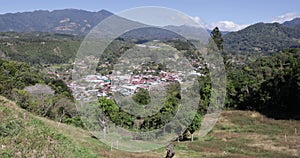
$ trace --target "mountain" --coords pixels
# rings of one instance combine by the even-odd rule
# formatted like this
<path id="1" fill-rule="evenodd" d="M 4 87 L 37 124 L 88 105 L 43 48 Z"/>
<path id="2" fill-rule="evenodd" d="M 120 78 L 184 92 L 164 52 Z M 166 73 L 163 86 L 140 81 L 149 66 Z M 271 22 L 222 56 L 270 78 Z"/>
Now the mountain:
<path id="1" fill-rule="evenodd" d="M 114 14 L 113 13 L 103 10 L 96 12 L 92 12 L 74 9 L 66 9 L 62 10 L 46 11 L 41 10 L 32 12 L 15 13 L 11 13 L 0 15 L 0 32 L 6 32 L 10 31 L 19 32 L 44 32 L 68 34 L 85 35 L 95 26 L 104 19 Z M 293 19 L 282 24 L 276 23 L 258 23 L 236 32 L 222 32 L 224 39 L 224 51 L 231 53 L 244 53 L 255 52 L 268 54 L 289 48 L 300 47 L 300 18 Z M 202 30 L 195 28 L 187 28 L 187 26 L 165 26 L 167 30 L 155 28 L 144 28 L 131 31 L 120 37 L 125 38 L 134 38 L 141 42 L 154 39 L 169 40 L 167 39 L 179 38 L 174 32 L 180 32 L 184 31 L 185 34 L 193 36 L 197 34 L 203 35 Z M 1 57 L 9 53 L 9 51 L 0 50 Z M 138 23 L 124 19 L 129 24 L 134 25 Z M 112 26 L 112 30 L 116 27 Z"/>
<path id="2" fill-rule="evenodd" d="M 14 31 L 15 32 L 53 32 L 57 33 L 78 34 L 84 34 L 88 33 L 91 29 L 101 21 L 106 18 L 113 15 L 110 11 L 103 10 L 96 12 L 91 12 L 82 10 L 72 9 L 66 9 L 62 10 L 47 11 L 42 10 L 31 12 L 15 13 L 11 13 L 0 15 L 0 32 Z"/>
<path id="3" fill-rule="evenodd" d="M 91 12 L 83 10 L 73 9 L 66 9 L 62 10 L 56 10 L 52 11 L 40 10 L 31 12 L 13 13 L 9 13 L 0 15 L 0 32 L 17 32 L 21 33 L 28 32 L 47 32 L 52 33 L 75 34 L 84 35 L 88 33 L 91 29 L 104 19 L 114 14 L 113 13 L 103 10 L 96 12 Z M 131 35 L 139 39 L 144 39 L 145 37 L 149 39 L 157 38 L 158 39 L 171 39 L 179 36 L 169 31 L 182 33 L 184 31 L 185 34 L 193 36 L 196 34 L 202 33 L 203 29 L 195 28 L 182 25 L 183 26 L 168 26 L 164 27 L 166 30 L 154 28 L 148 28 L 140 29 L 135 31 L 131 31 Z M 139 24 L 133 21 L 127 20 L 126 21 L 133 25 Z M 130 33 L 127 33 L 127 38 Z M 221 32 L 225 34 L 228 32 Z M 209 30 L 206 31 L 210 32 Z"/>
<path id="4" fill-rule="evenodd" d="M 261 53 L 268 54 L 280 51 L 289 48 L 300 48 L 300 30 L 292 27 L 288 27 L 282 24 L 276 23 L 258 23 L 236 32 L 231 32 L 225 35 L 224 36 L 224 48 L 225 52 L 234 53 L 251 53 L 256 52 Z"/>
<path id="5" fill-rule="evenodd" d="M 289 27 L 296 28 L 300 29 L 300 18 L 297 18 L 293 19 L 294 20 L 284 22 L 283 25 Z"/>

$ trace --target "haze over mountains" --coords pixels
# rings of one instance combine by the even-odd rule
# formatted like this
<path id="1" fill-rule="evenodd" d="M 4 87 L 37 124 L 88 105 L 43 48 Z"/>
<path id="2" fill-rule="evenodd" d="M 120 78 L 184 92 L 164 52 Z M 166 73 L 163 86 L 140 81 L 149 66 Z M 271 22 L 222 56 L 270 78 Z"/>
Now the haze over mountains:
<path id="1" fill-rule="evenodd" d="M 95 26 L 104 19 L 114 14 L 103 9 L 102 11 L 95 12 L 73 9 L 63 9 L 65 10 L 45 11 L 39 11 L 19 13 L 11 13 L 0 15 L 0 32 L 6 32 L 10 31 L 17 32 L 44 32 L 57 33 L 81 35 L 85 35 Z M 236 32 L 227 32 L 223 34 L 224 38 L 224 49 L 226 52 L 237 53 L 244 53 L 255 52 L 267 54 L 280 51 L 287 48 L 300 48 L 300 18 L 296 18 L 296 19 L 279 24 L 280 23 L 258 23 L 245 28 Z M 167 33 L 162 33 L 165 40 L 167 38 L 171 35 Z M 167 27 L 175 30 L 180 30 L 182 26 L 177 27 Z M 144 37 L 143 32 L 137 32 L 138 36 L 136 37 Z M 196 29 L 191 29 L 192 33 L 198 30 Z"/>

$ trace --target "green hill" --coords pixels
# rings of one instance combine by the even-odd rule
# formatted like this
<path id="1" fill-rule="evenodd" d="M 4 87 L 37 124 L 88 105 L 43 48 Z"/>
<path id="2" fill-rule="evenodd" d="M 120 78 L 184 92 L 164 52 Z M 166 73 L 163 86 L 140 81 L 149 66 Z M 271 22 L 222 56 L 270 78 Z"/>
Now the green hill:
<path id="1" fill-rule="evenodd" d="M 300 29 L 285 26 L 281 24 L 277 23 L 258 23 L 236 32 L 231 32 L 225 35 L 224 36 L 224 51 L 227 52 L 237 54 L 258 53 L 269 54 L 281 51 L 288 48 L 300 48 Z"/>
<path id="2" fill-rule="evenodd" d="M 45 64 L 62 63 L 66 63 L 70 62 L 74 59 L 81 42 L 81 37 L 77 36 L 62 34 L 54 34 L 37 32 L 33 33 L 22 33 L 8 32 L 6 33 L 0 33 L 0 56 L 4 54 L 5 57 L 13 60 L 26 62 L 33 64 Z"/>
<path id="3" fill-rule="evenodd" d="M 91 137 L 88 131 L 68 125 L 62 124 L 40 117 L 34 115 L 18 107 L 14 102 L 10 101 L 3 97 L 0 97 L 0 157 L 110 157 L 151 158 L 162 157 L 166 154 L 165 149 L 159 149 L 154 151 L 143 153 L 132 153 L 120 151 L 114 148 L 112 149 L 99 141 Z M 300 155 L 299 151 L 300 132 L 298 132 L 300 125 L 300 121 L 286 121 L 269 119 L 255 112 L 243 111 L 227 111 L 222 113 L 221 117 L 213 130 L 208 135 L 203 138 L 196 138 L 197 140 L 193 142 L 174 142 L 175 157 L 185 158 L 198 157 L 275 157 L 281 158 L 288 157 L 296 157 Z"/>
<path id="4" fill-rule="evenodd" d="M 24 110 L 19 108 L 15 103 L 4 98 L 0 96 L 0 144 L 2 145 L 2 149 L 0 149 L 0 157 L 96 157 L 96 153 L 92 151 L 86 146 L 83 145 L 86 140 L 81 138 L 88 138 L 87 133 L 80 129 L 62 124 L 58 127 L 58 123 L 39 117 L 35 116 L 28 112 Z"/>
<path id="5" fill-rule="evenodd" d="M 109 157 L 110 154 L 115 155 L 112 157 L 119 157 L 123 155 L 123 157 L 146 157 L 150 158 L 163 156 L 157 156 L 158 153 L 149 154 L 142 153 L 138 154 L 127 153 L 113 149 L 113 153 L 110 153 L 110 148 L 91 136 L 91 135 L 88 131 L 68 125 L 49 120 L 45 118 L 36 116 L 20 108 L 13 102 L 5 98 L 0 96 L 0 157 L 60 157 L 64 158 L 65 157 L 75 158 L 82 157 Z M 165 154 L 162 150 L 160 154 Z"/>

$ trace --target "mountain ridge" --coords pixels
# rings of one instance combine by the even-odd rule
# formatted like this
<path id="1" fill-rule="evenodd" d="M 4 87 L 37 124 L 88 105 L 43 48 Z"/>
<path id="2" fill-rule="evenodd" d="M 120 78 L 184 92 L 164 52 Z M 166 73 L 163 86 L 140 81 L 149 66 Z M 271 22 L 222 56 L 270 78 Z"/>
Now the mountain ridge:
<path id="1" fill-rule="evenodd" d="M 101 10 L 97 12 L 92 12 L 83 10 L 73 9 L 64 9 L 62 10 L 55 10 L 51 11 L 45 10 L 39 10 L 31 12 L 27 12 L 9 13 L 0 15 L 0 32 L 6 32 L 10 31 L 21 32 L 49 32 L 71 34 L 85 34 L 89 32 L 92 28 L 104 19 L 114 14 L 105 10 Z"/>
<path id="2" fill-rule="evenodd" d="M 7 17 L 11 18 L 11 17 L 15 16 L 20 16 L 28 18 L 31 20 L 29 16 L 30 14 L 30 16 L 38 14 L 42 14 L 42 16 L 50 18 L 53 18 L 52 15 L 55 15 L 61 18 L 62 18 L 62 14 L 69 14 L 79 15 L 79 19 L 82 15 L 82 14 L 89 15 L 90 21 L 91 19 L 92 18 L 102 16 L 100 20 L 102 20 L 107 17 L 111 15 L 113 15 L 113 13 L 107 10 L 103 9 L 102 9 L 98 11 L 90 11 L 81 9 L 67 8 L 66 9 L 48 10 L 37 10 L 20 12 L 8 13 L 0 14 L 0 32 L 4 32 L 8 31 L 6 27 L 6 30 L 3 30 L 3 25 L 1 28 L 1 22 L 12 22 L 15 20 L 21 20 L 19 19 L 9 19 L 5 17 Z M 299 26 L 300 22 L 300 17 L 292 19 L 293 20 L 283 22 L 282 24 L 286 26 L 294 27 L 295 25 Z M 236 31 L 225 31 L 221 30 L 219 31 L 224 32 L 224 35 L 228 33 L 229 32 L 238 32 Z M 16 29 L 14 31 L 13 27 L 11 31 L 21 32 Z M 94 19 L 98 22 L 96 24 L 100 22 L 99 19 Z M 31 30 L 34 31 L 41 31 L 39 30 Z M 95 24 L 94 20 L 91 21 Z M 38 19 L 33 19 L 36 20 L 40 20 Z M 65 19 L 61 19 L 59 20 L 63 20 Z M 22 19 L 25 20 L 27 19 Z M 262 22 L 257 22 L 260 23 Z M 48 31 L 51 32 L 53 31 Z"/>
<path id="3" fill-rule="evenodd" d="M 284 21 L 286 22 L 282 23 L 283 25 L 289 27 L 296 28 L 300 29 L 300 17 L 296 18 L 295 18 L 289 21 Z"/>
<path id="4" fill-rule="evenodd" d="M 8 13 L 0 15 L 0 32 L 8 32 L 12 31 L 17 32 L 45 32 L 65 34 L 79 35 L 83 36 L 90 32 L 93 27 L 106 18 L 114 14 L 106 10 L 102 10 L 94 12 L 76 9 L 65 9 L 61 10 L 55 10 L 51 11 L 45 10 L 39 10 L 31 12 Z M 249 26 L 241 30 L 233 32 L 222 32 L 224 40 L 224 51 L 228 53 L 251 53 L 253 52 L 267 54 L 271 54 L 289 48 L 300 48 L 300 18 L 296 18 L 290 21 L 287 21 L 282 24 L 276 23 L 264 23 L 260 22 Z M 134 34 L 134 37 L 143 39 L 146 37 L 152 39 L 149 35 L 157 38 L 157 34 L 162 39 L 171 39 L 174 35 L 164 32 L 166 33 L 161 34 L 154 30 L 152 31 L 147 31 L 148 35 L 147 36 L 143 30 Z M 165 26 L 171 28 L 171 31 L 182 30 L 182 26 Z M 197 29 L 190 29 L 188 34 L 194 35 Z"/>

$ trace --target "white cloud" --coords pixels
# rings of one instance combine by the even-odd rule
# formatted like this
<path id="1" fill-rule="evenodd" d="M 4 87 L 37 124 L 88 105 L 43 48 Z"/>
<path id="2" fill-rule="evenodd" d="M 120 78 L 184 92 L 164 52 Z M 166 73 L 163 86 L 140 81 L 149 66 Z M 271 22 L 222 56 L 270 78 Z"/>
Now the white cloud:
<path id="1" fill-rule="evenodd" d="M 214 29 L 212 28 L 217 27 L 222 31 L 237 31 L 242 29 L 250 25 L 251 24 L 237 24 L 231 21 L 219 21 L 217 22 L 212 23 L 206 27 L 210 28 L 208 29 Z"/>
<path id="2" fill-rule="evenodd" d="M 193 17 L 190 17 L 195 23 L 200 24 L 200 18 L 197 16 Z"/>
<path id="3" fill-rule="evenodd" d="M 193 21 L 193 23 L 199 26 L 204 28 L 211 29 L 211 30 L 216 27 L 217 27 L 222 31 L 237 31 L 242 29 L 250 25 L 248 24 L 237 24 L 231 21 L 222 21 L 214 22 L 210 24 L 206 24 L 197 16 L 193 16 L 195 17 L 190 16 L 189 18 Z"/>
<path id="4" fill-rule="evenodd" d="M 222 31 L 237 31 L 242 29 L 250 25 L 246 24 L 242 25 L 241 24 L 237 24 L 231 21 L 220 21 L 209 24 L 205 24 L 198 16 L 192 17 L 191 15 L 190 17 L 193 21 L 195 23 L 198 25 L 199 25 L 204 28 L 211 29 L 211 30 L 216 27 L 217 27 Z"/>
<path id="5" fill-rule="evenodd" d="M 298 13 L 288 13 L 281 15 L 272 19 L 274 20 L 271 22 L 275 22 L 282 23 L 286 21 L 289 21 L 297 17 L 300 17 L 300 14 Z"/>
<path id="6" fill-rule="evenodd" d="M 190 16 L 189 17 L 193 22 L 195 24 L 191 24 L 197 27 L 198 26 L 203 27 L 201 28 L 206 28 L 206 26 L 204 22 L 197 16 L 194 17 Z"/>

